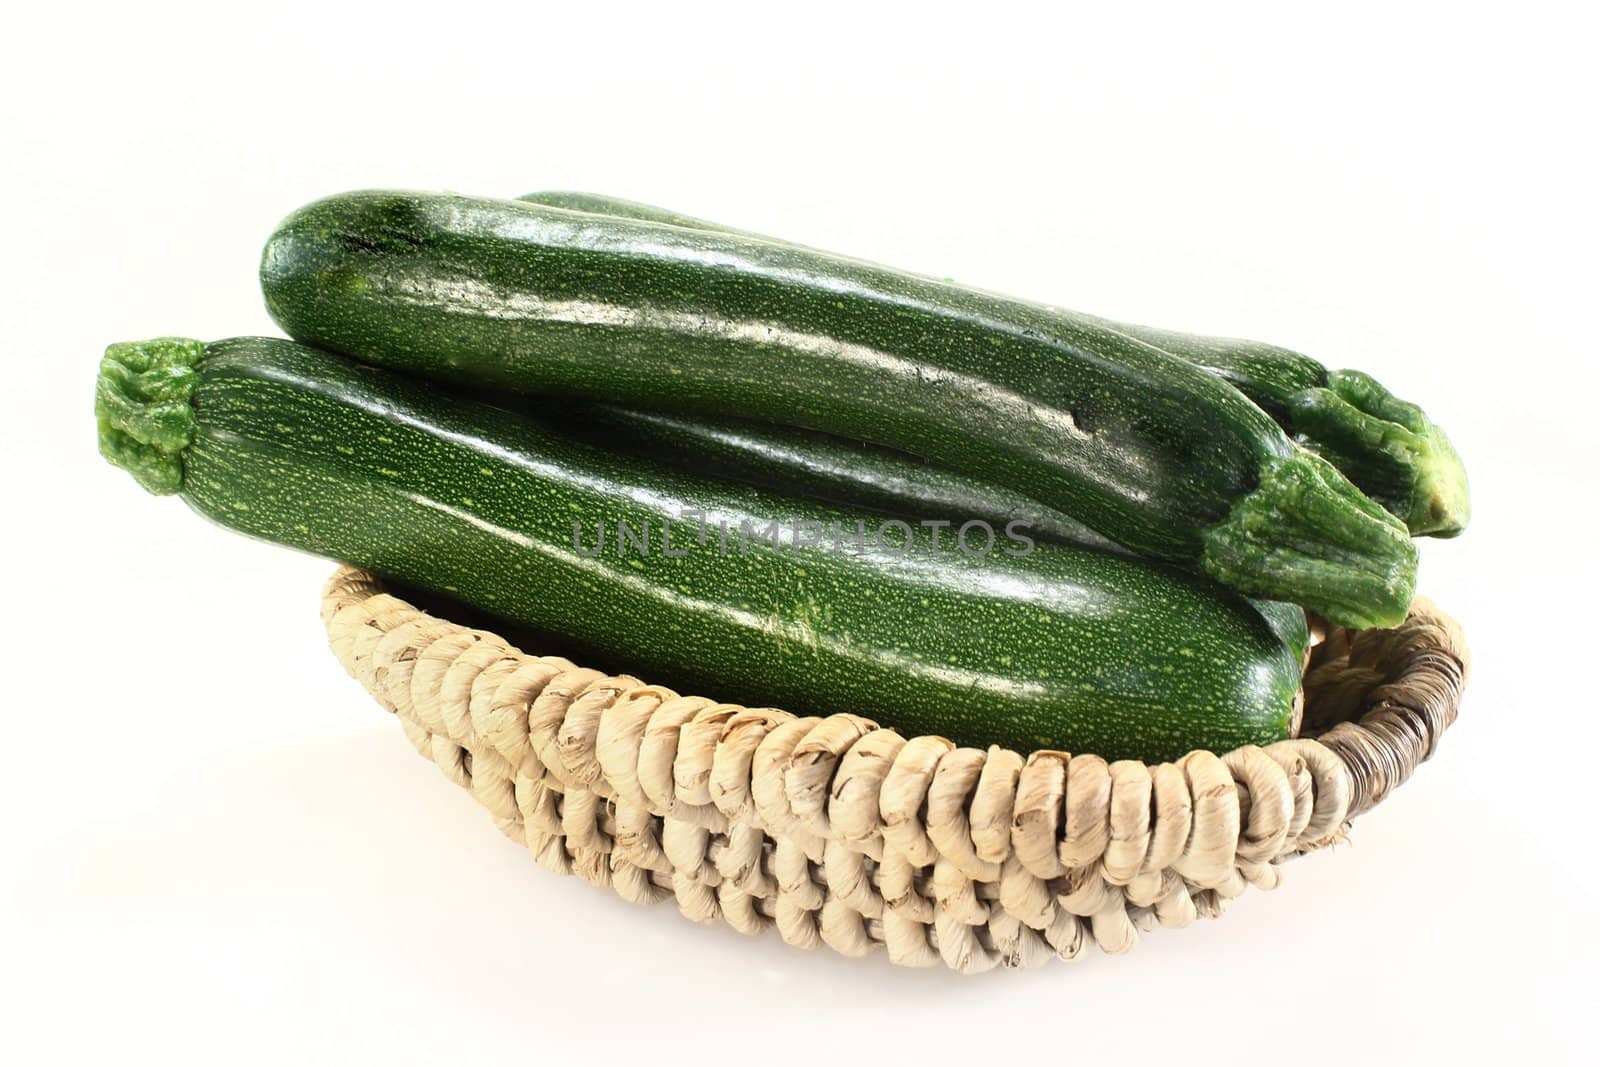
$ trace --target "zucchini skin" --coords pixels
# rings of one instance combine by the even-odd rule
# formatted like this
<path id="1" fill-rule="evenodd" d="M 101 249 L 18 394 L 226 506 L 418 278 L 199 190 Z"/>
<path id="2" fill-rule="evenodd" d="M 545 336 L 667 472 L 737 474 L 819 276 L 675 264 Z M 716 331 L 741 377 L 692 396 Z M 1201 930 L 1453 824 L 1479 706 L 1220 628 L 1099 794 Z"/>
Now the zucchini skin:
<path id="1" fill-rule="evenodd" d="M 742 486 L 683 475 L 549 432 L 530 420 L 284 340 L 241 337 L 205 345 L 170 339 L 108 348 L 96 401 L 108 458 L 139 473 L 140 465 L 179 463 L 178 484 L 140 477 L 146 487 L 178 492 L 198 513 L 244 534 L 363 566 L 529 627 L 557 633 L 605 663 L 639 668 L 677 687 L 808 713 L 854 712 L 910 733 L 933 732 L 967 744 L 1094 751 L 1110 758 L 1171 759 L 1197 746 L 1218 750 L 1287 737 L 1294 725 L 1306 626 L 1279 609 L 1265 613 L 1215 584 L 1137 560 L 1044 543 L 1026 557 L 935 552 L 922 529 L 912 528 L 913 551 L 842 553 L 764 547 L 722 556 L 714 532 L 702 546 L 679 516 L 690 509 L 730 521 L 786 518 L 849 522 L 857 516 Z M 659 548 L 661 522 L 672 521 L 674 556 L 606 550 L 590 558 L 574 546 L 574 519 L 648 529 Z M 184 389 L 162 392 L 171 365 L 192 359 Z M 188 432 L 174 433 L 174 398 L 190 404 Z M 145 408 L 165 404 L 153 434 Z"/>
<path id="2" fill-rule="evenodd" d="M 894 516 L 946 522 L 954 529 L 967 520 L 988 521 L 998 532 L 1015 522 L 1019 533 L 1119 553 L 1127 551 L 1070 517 L 1021 495 L 930 463 L 920 457 L 864 442 L 779 424 L 683 416 L 674 413 L 592 405 L 573 412 L 551 413 L 541 405 L 528 407 L 530 416 L 544 420 L 561 432 L 598 445 L 640 455 L 692 473 L 741 481 L 789 495 Z M 490 401 L 523 410 L 504 397 Z"/>
<path id="3" fill-rule="evenodd" d="M 264 249 L 261 277 L 268 310 L 291 337 L 367 362 L 452 383 L 799 425 L 902 449 L 1033 497 L 1139 553 L 1193 567 L 1247 594 L 1295 601 L 1349 626 L 1393 625 L 1403 618 L 1415 586 L 1416 551 L 1404 529 L 1321 460 L 1294 445 L 1268 416 L 1227 384 L 1141 341 L 1025 303 L 775 242 L 506 200 L 380 191 L 336 195 L 303 208 L 281 224 Z"/>
<path id="4" fill-rule="evenodd" d="M 1292 350 L 1252 340 L 1202 336 L 1108 320 L 1053 306 L 1051 310 L 1067 319 L 1087 321 L 1157 347 L 1227 381 L 1274 418 L 1298 442 L 1330 460 L 1357 487 L 1403 521 L 1414 536 L 1456 537 L 1470 520 L 1470 495 L 1465 468 L 1448 437 L 1418 406 L 1399 399 L 1366 374 L 1348 370 L 1331 372 L 1320 362 Z M 774 241 L 770 238 L 646 204 L 596 194 L 568 191 L 543 191 L 518 198 L 531 203 Z"/>

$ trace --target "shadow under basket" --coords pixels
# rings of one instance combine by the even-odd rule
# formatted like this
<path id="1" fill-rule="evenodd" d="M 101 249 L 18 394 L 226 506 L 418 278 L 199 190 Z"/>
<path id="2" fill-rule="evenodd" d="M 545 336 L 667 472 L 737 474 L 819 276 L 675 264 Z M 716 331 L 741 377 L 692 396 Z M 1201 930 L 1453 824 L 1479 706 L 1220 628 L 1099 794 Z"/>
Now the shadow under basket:
<path id="1" fill-rule="evenodd" d="M 1159 766 L 1050 751 L 962 748 L 933 735 L 908 739 L 851 714 L 817 718 L 722 703 L 520 651 L 496 635 L 433 616 L 392 595 L 371 573 L 344 566 L 325 586 L 322 614 L 337 658 L 400 723 L 414 746 L 489 809 L 501 830 L 552 871 L 574 873 L 640 904 L 673 898 L 685 916 L 754 933 L 773 925 L 790 945 L 864 955 L 882 944 L 893 963 L 973 972 L 1078 957 L 1091 941 L 1111 954 L 1130 950 L 1140 931 L 1218 915 L 1249 886 L 1275 888 L 1285 859 L 1342 841 L 1351 819 L 1378 804 L 1427 758 L 1456 717 L 1469 659 L 1458 625 L 1423 598 L 1395 630 L 1327 630 L 1305 673 L 1305 737 L 1221 754 L 1199 751 Z"/>

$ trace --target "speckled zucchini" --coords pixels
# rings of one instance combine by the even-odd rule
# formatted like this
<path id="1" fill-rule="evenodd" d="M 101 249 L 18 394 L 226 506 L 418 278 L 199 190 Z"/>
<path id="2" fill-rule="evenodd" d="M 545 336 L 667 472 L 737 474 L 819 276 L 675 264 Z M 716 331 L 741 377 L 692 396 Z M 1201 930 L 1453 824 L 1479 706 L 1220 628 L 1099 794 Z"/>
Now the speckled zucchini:
<path id="1" fill-rule="evenodd" d="M 1293 732 L 1306 628 L 1300 612 L 1280 603 L 1260 609 L 1218 585 L 1144 562 L 1051 543 L 1014 556 L 1003 539 L 988 553 L 960 551 L 948 531 L 937 548 L 928 529 L 911 525 L 842 552 L 780 534 L 777 547 L 759 536 L 771 520 L 818 532 L 851 527 L 859 515 L 730 483 L 695 478 L 554 434 L 526 418 L 280 339 L 241 338 L 208 344 L 171 338 L 108 348 L 96 391 L 101 449 L 153 492 L 178 493 L 199 513 L 242 533 L 359 565 L 564 638 L 611 669 L 629 669 L 680 689 L 804 712 L 864 714 L 909 734 L 937 733 L 966 744 L 1093 751 L 1110 758 L 1167 759 L 1189 750 L 1271 742 Z"/>
<path id="2" fill-rule="evenodd" d="M 901 449 L 1036 498 L 1136 552 L 1190 567 L 1250 595 L 1294 601 L 1348 626 L 1393 625 L 1403 618 L 1415 586 L 1416 550 L 1405 529 L 1325 461 L 1295 445 L 1267 415 L 1226 383 L 1152 346 L 1090 323 L 1073 323 L 1034 305 L 779 243 L 506 200 L 398 192 L 358 192 L 331 197 L 299 210 L 281 225 L 264 248 L 261 276 L 268 309 L 291 337 L 368 362 L 448 382 L 799 425 Z"/>
<path id="3" fill-rule="evenodd" d="M 1470 516 L 1470 498 L 1465 470 L 1447 435 L 1417 405 L 1398 399 L 1369 375 L 1353 370 L 1330 370 L 1312 358 L 1278 346 L 1243 339 L 1207 337 L 1111 321 L 1062 308 L 1051 309 L 1066 318 L 1088 321 L 1156 346 L 1225 379 L 1270 414 L 1302 444 L 1330 460 L 1356 486 L 1402 520 L 1413 535 L 1452 537 L 1464 530 Z M 555 207 L 746 236 L 764 240 L 777 240 L 649 205 L 623 199 L 570 191 L 543 191 L 520 199 Z"/>
<path id="4" fill-rule="evenodd" d="M 1122 553 L 1127 551 L 1072 518 L 1023 495 L 941 467 L 916 456 L 864 442 L 791 426 L 596 405 L 551 410 L 554 406 L 537 399 L 527 409 L 565 433 L 599 445 L 643 456 L 696 474 L 733 479 L 807 499 L 923 521 L 951 523 L 952 529 L 971 519 L 987 520 L 998 531 L 1015 522 L 1018 533 Z M 497 403 L 517 407 L 512 398 L 495 398 Z"/>

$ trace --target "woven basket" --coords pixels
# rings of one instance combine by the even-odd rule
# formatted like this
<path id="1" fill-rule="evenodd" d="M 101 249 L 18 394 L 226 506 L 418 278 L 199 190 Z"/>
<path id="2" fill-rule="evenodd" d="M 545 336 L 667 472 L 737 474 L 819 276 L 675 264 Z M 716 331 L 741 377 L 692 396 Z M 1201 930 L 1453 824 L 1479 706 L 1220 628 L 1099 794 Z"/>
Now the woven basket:
<path id="1" fill-rule="evenodd" d="M 1457 624 L 1421 598 L 1396 630 L 1328 631 L 1305 672 L 1305 738 L 1218 754 L 1201 751 L 1159 766 L 1050 751 L 960 748 L 940 737 L 905 738 L 856 715 L 811 718 L 723 703 L 576 666 L 565 658 L 528 656 L 495 635 L 432 616 L 393 596 L 369 572 L 341 567 L 324 589 L 323 616 L 335 655 L 399 721 L 414 746 L 491 811 L 500 829 L 553 871 L 576 874 L 641 904 L 673 897 L 685 916 L 754 933 L 772 925 L 789 945 L 862 955 L 883 944 L 894 963 L 974 972 L 1079 956 L 1090 941 L 1111 954 L 1131 949 L 1141 930 L 1218 915 L 1249 886 L 1275 888 L 1282 860 L 1342 840 L 1351 818 L 1377 804 L 1428 758 L 1456 714 L 1467 668 L 1467 651 Z"/>

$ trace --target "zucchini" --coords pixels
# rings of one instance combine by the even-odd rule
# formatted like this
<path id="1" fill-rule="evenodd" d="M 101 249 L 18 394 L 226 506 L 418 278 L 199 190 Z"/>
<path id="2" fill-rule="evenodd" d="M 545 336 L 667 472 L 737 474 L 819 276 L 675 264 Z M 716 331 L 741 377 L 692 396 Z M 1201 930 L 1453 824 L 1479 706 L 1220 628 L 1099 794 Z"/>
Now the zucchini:
<path id="1" fill-rule="evenodd" d="M 1405 529 L 1321 459 L 1296 446 L 1268 416 L 1226 383 L 1152 346 L 1090 322 L 1071 322 L 1037 306 L 775 242 L 511 201 L 436 194 L 362 192 L 331 197 L 297 211 L 273 234 L 263 254 L 262 285 L 270 313 L 295 339 L 377 365 L 455 383 L 799 425 L 901 449 L 1033 497 L 1136 552 L 1193 567 L 1246 594 L 1295 601 L 1348 626 L 1394 625 L 1404 617 L 1415 585 L 1416 550 Z"/>
<path id="2" fill-rule="evenodd" d="M 931 464 L 920 457 L 871 444 L 795 427 L 738 420 L 718 420 L 595 404 L 554 415 L 541 408 L 528 412 L 561 432 L 598 445 L 639 455 L 694 473 L 745 482 L 808 499 L 957 527 L 968 520 L 984 520 L 999 531 L 1014 523 L 1019 536 L 1035 536 L 1118 552 L 1126 551 L 1074 519 L 1019 494 Z"/>
<path id="3" fill-rule="evenodd" d="M 1356 370 L 1330 370 L 1310 357 L 1273 345 L 1241 339 L 1201 336 L 1111 321 L 1061 308 L 1051 309 L 1065 318 L 1092 322 L 1155 346 L 1223 378 L 1274 417 L 1300 443 L 1330 460 L 1352 483 L 1406 523 L 1411 534 L 1452 537 L 1464 530 L 1470 516 L 1470 499 L 1465 469 L 1444 431 L 1429 420 L 1421 408 L 1396 397 L 1370 376 Z M 582 192 L 544 191 L 519 198 L 549 206 L 771 240 L 777 240 L 641 203 Z"/>
<path id="4" fill-rule="evenodd" d="M 1273 345 L 1241 339 L 1205 337 L 1131 324 L 1107 323 L 1112 328 L 1155 345 L 1228 381 L 1280 422 L 1302 444 L 1326 458 L 1367 495 L 1403 521 L 1414 536 L 1455 537 L 1464 530 L 1470 518 L 1470 495 L 1464 466 L 1444 430 L 1429 419 L 1420 407 L 1397 397 L 1368 374 L 1355 370 L 1330 370 L 1309 357 Z"/>
<path id="5" fill-rule="evenodd" d="M 719 524 L 754 530 L 774 517 L 827 529 L 860 516 L 730 483 L 696 478 L 564 437 L 518 415 L 281 339 L 239 338 L 207 344 L 171 338 L 109 347 L 97 383 L 97 413 L 103 454 L 156 493 L 177 493 L 200 514 L 245 534 L 359 565 L 526 626 L 556 633 L 614 669 L 636 669 L 680 688 L 703 688 L 727 699 L 815 714 L 853 711 L 907 733 L 937 733 L 965 744 L 1094 751 L 1108 758 L 1172 759 L 1197 746 L 1220 751 L 1293 733 L 1307 627 L 1301 613 L 1281 603 L 1261 609 L 1211 582 L 1136 559 L 1041 542 L 1028 554 L 972 554 L 934 545 L 927 528 L 905 525 L 907 549 L 872 544 L 844 553 L 752 539 L 744 553 L 719 547 Z M 596 554 L 599 523 L 649 538 L 650 552 L 610 537 Z M 704 513 L 711 531 L 701 542 L 689 512 Z"/>

